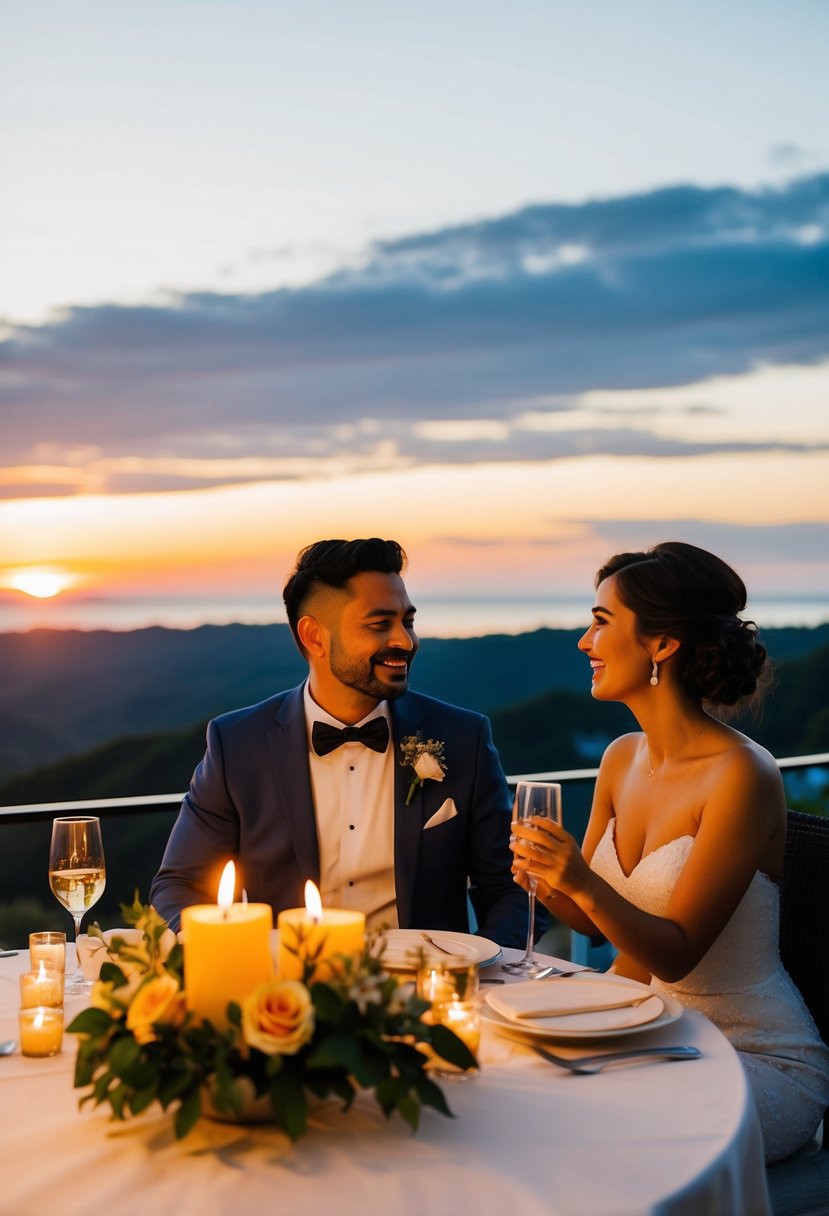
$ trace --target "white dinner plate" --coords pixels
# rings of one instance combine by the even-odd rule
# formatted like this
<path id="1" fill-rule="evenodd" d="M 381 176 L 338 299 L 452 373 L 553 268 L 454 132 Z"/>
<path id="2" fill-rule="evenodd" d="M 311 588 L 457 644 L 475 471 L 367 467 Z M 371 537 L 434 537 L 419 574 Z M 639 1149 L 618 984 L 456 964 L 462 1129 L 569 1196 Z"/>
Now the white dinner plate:
<path id="1" fill-rule="evenodd" d="M 648 1000 L 632 1008 L 599 1011 L 548 1018 L 511 1018 L 498 1011 L 490 1000 L 494 994 L 496 1003 L 505 997 L 504 993 L 487 993 L 482 1013 L 484 1020 L 500 1033 L 519 1038 L 561 1040 L 596 1040 L 626 1036 L 660 1028 L 677 1020 L 683 1012 L 683 1006 L 673 997 L 667 994 L 653 995 L 653 1002 Z M 622 977 L 603 976 L 594 977 L 607 985 L 622 984 L 647 991 L 646 986 L 637 984 Z M 533 981 L 540 984 L 548 983 L 573 985 L 582 982 L 574 978 L 565 980 Z"/>
<path id="2" fill-rule="evenodd" d="M 449 951 L 455 960 L 486 966 L 496 961 L 502 954 L 501 947 L 493 941 L 473 934 L 440 930 L 429 930 L 428 935 L 440 946 Z M 418 965 L 418 957 L 421 951 L 433 956 L 440 955 L 440 951 L 430 947 L 418 930 L 406 929 L 389 929 L 384 934 L 386 944 L 381 957 L 384 964 L 393 970 L 415 970 Z M 447 953 L 446 961 L 452 961 Z"/>

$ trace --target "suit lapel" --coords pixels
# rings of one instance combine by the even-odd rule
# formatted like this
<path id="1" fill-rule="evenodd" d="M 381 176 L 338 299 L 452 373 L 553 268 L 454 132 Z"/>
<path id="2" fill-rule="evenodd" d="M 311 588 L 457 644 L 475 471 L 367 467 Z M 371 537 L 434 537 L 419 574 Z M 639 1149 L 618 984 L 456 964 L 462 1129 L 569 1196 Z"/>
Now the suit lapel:
<path id="1" fill-rule="evenodd" d="M 267 735 L 275 782 L 275 790 L 279 811 L 289 825 L 298 866 L 301 874 L 320 885 L 320 859 L 308 758 L 308 746 L 302 685 L 288 694 L 282 702 L 276 715 L 275 728 Z"/>
<path id="2" fill-rule="evenodd" d="M 412 768 L 400 765 L 400 741 L 422 728 L 424 718 L 415 698 L 405 696 L 398 701 L 391 702 L 395 770 L 394 827 L 395 884 L 399 927 L 408 928 L 411 923 L 413 896 L 422 834 L 423 810 L 422 787 L 415 795 L 411 804 L 406 806 L 406 799 L 413 775 Z"/>

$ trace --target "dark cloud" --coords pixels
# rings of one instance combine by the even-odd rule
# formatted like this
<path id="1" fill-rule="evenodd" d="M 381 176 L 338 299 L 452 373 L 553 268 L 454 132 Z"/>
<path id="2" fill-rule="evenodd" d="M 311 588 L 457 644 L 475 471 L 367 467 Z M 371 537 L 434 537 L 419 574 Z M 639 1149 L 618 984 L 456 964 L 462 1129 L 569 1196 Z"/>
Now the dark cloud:
<path id="1" fill-rule="evenodd" d="M 250 295 L 195 293 L 160 305 L 74 308 L 44 326 L 16 328 L 1 346 L 0 415 L 4 465 L 61 466 L 64 447 L 96 449 L 85 464 L 111 490 L 215 484 L 263 477 L 262 469 L 232 462 L 256 457 L 272 461 L 267 477 L 312 475 L 311 459 L 346 456 L 355 468 L 417 462 L 571 458 L 589 452 L 666 456 L 763 449 L 798 451 L 800 446 L 746 436 L 744 442 L 689 442 L 647 429 L 645 412 L 634 409 L 614 427 L 531 432 L 520 422 L 524 413 L 569 411 L 585 390 L 670 386 L 745 371 L 761 363 L 813 363 L 829 357 L 829 175 L 824 173 L 775 190 L 698 189 L 689 185 L 578 205 L 539 205 L 502 217 L 378 244 L 361 269 L 343 271 L 311 286 Z M 502 423 L 501 436 L 449 443 L 416 424 L 443 420 Z M 175 469 L 180 459 L 218 463 L 195 470 Z M 129 470 L 112 466 L 126 456 L 139 462 Z"/>
<path id="2" fill-rule="evenodd" d="M 829 565 L 829 524 L 817 521 L 772 525 L 744 525 L 727 522 L 692 519 L 670 520 L 584 520 L 579 522 L 613 551 L 646 549 L 661 541 L 680 540 L 714 551 L 739 567 L 743 563 L 804 563 L 815 564 L 815 554 L 825 554 Z"/>

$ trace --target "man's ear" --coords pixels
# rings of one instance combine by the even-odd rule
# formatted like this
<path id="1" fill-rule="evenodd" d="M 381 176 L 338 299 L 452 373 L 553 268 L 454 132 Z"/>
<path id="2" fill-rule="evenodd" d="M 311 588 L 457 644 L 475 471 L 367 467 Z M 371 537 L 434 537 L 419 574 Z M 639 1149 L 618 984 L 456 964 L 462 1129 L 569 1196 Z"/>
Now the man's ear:
<path id="1" fill-rule="evenodd" d="M 318 658 L 324 657 L 327 652 L 328 633 L 315 616 L 305 615 L 298 620 L 297 627 L 297 635 L 306 653 Z"/>

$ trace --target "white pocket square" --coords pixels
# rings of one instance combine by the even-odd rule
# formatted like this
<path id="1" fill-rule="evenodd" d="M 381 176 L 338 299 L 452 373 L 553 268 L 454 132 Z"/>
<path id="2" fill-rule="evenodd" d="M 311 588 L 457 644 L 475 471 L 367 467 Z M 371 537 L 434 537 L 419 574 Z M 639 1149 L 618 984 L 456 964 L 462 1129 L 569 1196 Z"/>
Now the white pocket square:
<path id="1" fill-rule="evenodd" d="M 423 829 L 424 831 L 439 825 L 455 817 L 458 812 L 453 800 L 451 798 L 444 801 L 440 808 L 433 814 L 425 824 Z"/>

